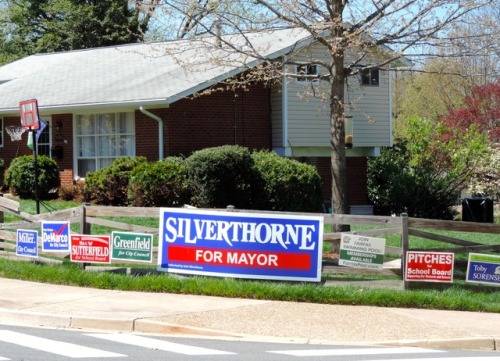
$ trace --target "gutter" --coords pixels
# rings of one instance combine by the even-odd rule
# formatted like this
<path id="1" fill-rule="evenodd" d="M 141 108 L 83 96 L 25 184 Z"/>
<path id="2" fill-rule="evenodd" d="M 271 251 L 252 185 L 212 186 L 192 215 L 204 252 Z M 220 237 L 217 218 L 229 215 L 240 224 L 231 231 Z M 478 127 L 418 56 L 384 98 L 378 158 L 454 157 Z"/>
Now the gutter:
<path id="1" fill-rule="evenodd" d="M 142 104 L 139 108 L 140 112 L 153 119 L 157 121 L 158 123 L 158 133 L 159 155 L 159 160 L 165 159 L 164 158 L 164 123 L 162 119 L 158 116 L 146 110 Z M 167 106 L 168 108 L 168 103 Z"/>

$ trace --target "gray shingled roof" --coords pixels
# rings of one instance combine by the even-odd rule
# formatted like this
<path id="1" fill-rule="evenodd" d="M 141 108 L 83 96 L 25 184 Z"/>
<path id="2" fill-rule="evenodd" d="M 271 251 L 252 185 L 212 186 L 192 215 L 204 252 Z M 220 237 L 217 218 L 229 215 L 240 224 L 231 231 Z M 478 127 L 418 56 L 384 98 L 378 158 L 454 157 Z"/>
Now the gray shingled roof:
<path id="1" fill-rule="evenodd" d="M 219 48 L 216 54 L 208 52 L 201 39 L 199 42 L 177 41 L 161 43 L 147 43 L 46 54 L 34 55 L 0 67 L 0 114 L 18 113 L 20 101 L 37 98 L 40 111 L 71 111 L 71 109 L 94 109 L 100 107 L 120 107 L 157 106 L 166 105 L 243 71 L 248 67 L 255 66 L 258 61 L 253 57 L 238 54 L 226 46 Z M 265 56 L 278 57 L 291 51 L 300 42 L 308 42 L 306 32 L 298 30 L 288 29 L 247 34 L 247 42 L 240 36 L 241 46 L 246 47 L 250 43 Z M 221 55 L 224 61 L 211 61 Z M 207 42 L 214 38 L 205 38 Z"/>

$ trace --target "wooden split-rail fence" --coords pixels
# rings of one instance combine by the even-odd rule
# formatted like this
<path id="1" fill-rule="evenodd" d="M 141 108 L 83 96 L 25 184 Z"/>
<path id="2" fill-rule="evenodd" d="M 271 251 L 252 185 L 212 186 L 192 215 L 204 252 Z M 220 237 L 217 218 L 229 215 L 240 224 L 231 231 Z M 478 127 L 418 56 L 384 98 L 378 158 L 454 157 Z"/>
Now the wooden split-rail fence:
<path id="1" fill-rule="evenodd" d="M 324 273 L 397 275 L 403 278 L 406 251 L 423 251 L 465 253 L 500 252 L 500 224 L 433 220 L 408 217 L 404 214 L 398 217 L 384 216 L 329 214 L 321 214 L 325 221 L 324 243 L 330 243 L 334 254 L 340 243 L 341 233 L 328 231 L 328 227 L 334 230 L 336 225 L 365 226 L 366 230 L 353 231 L 349 233 L 370 237 L 383 237 L 392 235 L 397 240 L 395 245 L 386 245 L 385 253 L 395 259 L 392 266 L 388 266 L 381 270 L 356 269 L 348 267 L 339 267 L 334 260 L 324 258 L 323 267 Z M 78 207 L 35 215 L 28 214 L 20 211 L 19 203 L 0 196 L 0 256 L 15 258 L 15 249 L 17 229 L 39 229 L 43 221 L 69 221 L 72 226 L 72 233 L 93 234 L 94 226 L 101 226 L 111 230 L 142 233 L 158 235 L 159 227 L 150 227 L 134 224 L 133 218 L 157 218 L 159 222 L 160 208 L 152 207 L 120 207 L 88 205 L 84 204 Z M 460 234 L 487 234 L 492 240 L 486 244 L 464 239 L 460 237 L 455 238 L 439 234 L 439 231 L 456 232 Z M 448 247 L 418 249 L 410 246 L 411 236 L 453 245 Z M 68 254 L 60 253 L 44 253 L 40 250 L 39 254 L 43 261 L 58 262 L 57 258 L 68 258 Z M 18 220 L 7 223 L 3 222 L 5 213 L 11 213 Z M 265 212 L 297 215 L 306 213 L 276 212 Z M 256 211 L 230 209 L 234 212 L 258 212 Z M 156 248 L 153 257 L 158 257 Z"/>

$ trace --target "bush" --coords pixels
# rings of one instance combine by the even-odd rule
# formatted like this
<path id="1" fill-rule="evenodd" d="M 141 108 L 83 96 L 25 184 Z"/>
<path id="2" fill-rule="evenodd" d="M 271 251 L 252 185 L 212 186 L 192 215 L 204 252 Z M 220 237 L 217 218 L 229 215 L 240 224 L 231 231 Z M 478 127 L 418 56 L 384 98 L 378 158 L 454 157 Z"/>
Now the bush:
<path id="1" fill-rule="evenodd" d="M 26 155 L 14 159 L 11 163 L 6 173 L 5 182 L 12 190 L 14 194 L 18 195 L 22 199 L 34 199 L 35 179 L 34 155 Z M 38 181 L 37 184 L 38 194 L 38 198 L 42 200 L 51 198 L 57 192 L 53 192 L 54 189 L 60 186 L 60 173 L 56 162 L 52 159 L 46 156 L 37 156 Z"/>
<path id="2" fill-rule="evenodd" d="M 267 210 L 284 211 L 320 212 L 322 207 L 322 185 L 320 175 L 315 167 L 287 158 L 281 157 L 274 152 L 260 151 L 252 154 L 256 167 L 263 181 L 261 203 L 258 208 Z"/>
<path id="3" fill-rule="evenodd" d="M 84 194 L 86 201 L 93 201 L 98 204 L 118 206 L 123 206 L 128 204 L 128 187 L 131 171 L 140 164 L 146 162 L 146 157 L 122 157 L 114 160 L 111 166 L 103 168 L 97 171 L 91 173 L 87 173 L 85 180 Z"/>
<path id="4" fill-rule="evenodd" d="M 161 161 L 150 163 L 143 163 L 134 168 L 131 174 L 128 191 L 129 203 L 134 206 L 143 207 L 178 206 L 187 203 L 190 199 L 189 186 L 187 180 L 187 172 L 185 166 L 180 158 L 168 158 Z"/>
<path id="5" fill-rule="evenodd" d="M 416 217 L 436 219 L 453 219 L 453 213 L 452 206 L 456 203 L 457 193 L 448 191 L 448 185 L 445 178 L 435 176 L 433 169 L 426 167 L 413 168 L 409 166 L 407 150 L 403 143 L 397 147 L 383 149 L 380 157 L 370 159 L 368 163 L 368 195 L 370 200 L 374 205 L 375 214 L 384 215 L 407 213 L 411 217 Z"/>
<path id="6" fill-rule="evenodd" d="M 209 148 L 194 152 L 191 156 L 186 159 L 186 163 L 189 181 L 192 193 L 191 203 L 196 206 L 201 207 L 209 207 L 224 208 L 229 205 L 233 205 L 238 208 L 243 209 L 248 209 L 253 208 L 255 195 L 259 187 L 260 181 L 257 173 L 254 168 L 254 163 L 250 151 L 246 148 L 238 146 L 228 145 L 220 147 Z"/>

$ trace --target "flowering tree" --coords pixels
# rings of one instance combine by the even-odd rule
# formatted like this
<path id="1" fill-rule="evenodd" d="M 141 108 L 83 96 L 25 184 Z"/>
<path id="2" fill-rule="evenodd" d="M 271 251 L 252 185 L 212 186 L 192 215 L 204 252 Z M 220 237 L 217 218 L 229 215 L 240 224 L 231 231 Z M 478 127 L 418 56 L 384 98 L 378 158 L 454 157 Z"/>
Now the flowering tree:
<path id="1" fill-rule="evenodd" d="M 454 129 L 466 130 L 472 127 L 476 127 L 487 136 L 490 142 L 490 147 L 489 154 L 487 154 L 478 161 L 476 170 L 472 175 L 468 183 L 468 191 L 474 195 L 489 196 L 496 199 L 500 199 L 500 79 L 495 82 L 473 88 L 471 94 L 464 99 L 464 106 L 450 111 L 443 117 L 442 122 L 448 127 Z"/>
<path id="2" fill-rule="evenodd" d="M 478 168 L 472 177 L 469 183 L 468 190 L 472 195 L 488 196 L 496 200 L 500 200 L 500 145 L 492 149 L 490 157 L 486 157 L 481 160 L 478 165 Z"/>
<path id="3" fill-rule="evenodd" d="M 500 80 L 497 80 L 496 82 L 473 88 L 471 95 L 467 96 L 464 101 L 464 106 L 450 111 L 443 117 L 442 122 L 451 128 L 468 129 L 473 123 L 482 131 L 486 132 L 491 142 L 496 143 L 500 143 Z"/>

